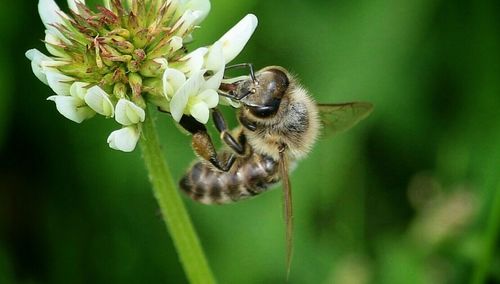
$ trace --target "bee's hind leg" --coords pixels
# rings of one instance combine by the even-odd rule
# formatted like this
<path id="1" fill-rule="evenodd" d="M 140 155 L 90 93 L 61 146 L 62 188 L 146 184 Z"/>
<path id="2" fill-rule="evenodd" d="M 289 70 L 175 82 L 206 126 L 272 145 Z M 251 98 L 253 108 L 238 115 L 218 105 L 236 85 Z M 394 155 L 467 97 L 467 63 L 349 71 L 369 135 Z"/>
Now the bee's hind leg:
<path id="1" fill-rule="evenodd" d="M 224 118 L 222 114 L 218 109 L 214 108 L 212 114 L 213 120 L 216 128 L 220 134 L 220 137 L 222 141 L 236 153 L 240 155 L 245 155 L 245 150 L 246 139 L 242 132 L 237 139 L 232 136 L 228 129 Z"/>
<path id="2" fill-rule="evenodd" d="M 231 167 L 235 161 L 235 155 L 233 154 L 230 155 L 224 163 L 219 158 L 216 151 L 211 138 L 207 131 L 205 125 L 195 120 L 192 116 L 188 116 L 184 115 L 181 119 L 179 123 L 183 128 L 192 134 L 192 147 L 196 154 L 203 159 L 209 162 L 216 168 L 222 171 L 228 171 Z"/>

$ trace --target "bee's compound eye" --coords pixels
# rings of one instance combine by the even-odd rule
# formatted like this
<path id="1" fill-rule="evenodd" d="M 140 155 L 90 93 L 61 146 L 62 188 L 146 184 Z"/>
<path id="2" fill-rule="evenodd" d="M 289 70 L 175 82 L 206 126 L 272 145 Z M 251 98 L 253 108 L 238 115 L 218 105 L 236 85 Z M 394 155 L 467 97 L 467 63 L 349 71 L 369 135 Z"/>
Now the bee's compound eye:
<path id="1" fill-rule="evenodd" d="M 276 86 L 276 94 L 280 97 L 282 97 L 285 93 L 290 83 L 287 74 L 280 70 L 274 69 L 273 70 L 274 75 L 274 79 Z"/>
<path id="2" fill-rule="evenodd" d="M 250 111 L 254 116 L 262 118 L 266 118 L 272 116 L 276 114 L 279 108 L 280 103 L 281 99 L 273 99 L 273 100 L 264 105 L 253 106 L 249 107 Z"/>

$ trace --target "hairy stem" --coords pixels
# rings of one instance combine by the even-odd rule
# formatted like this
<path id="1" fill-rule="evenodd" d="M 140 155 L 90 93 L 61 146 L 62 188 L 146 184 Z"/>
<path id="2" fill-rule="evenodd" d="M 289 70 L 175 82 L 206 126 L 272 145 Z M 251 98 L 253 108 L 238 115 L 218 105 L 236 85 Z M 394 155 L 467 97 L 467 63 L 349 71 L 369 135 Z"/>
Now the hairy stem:
<path id="1" fill-rule="evenodd" d="M 160 145 L 153 118 L 148 110 L 146 118 L 143 124 L 142 135 L 140 142 L 143 157 L 149 176 L 155 197 L 160 207 L 163 219 L 172 238 L 181 262 L 190 283 L 215 283 L 214 278 L 209 266 L 190 218 L 171 176 L 168 166 L 163 156 Z"/>

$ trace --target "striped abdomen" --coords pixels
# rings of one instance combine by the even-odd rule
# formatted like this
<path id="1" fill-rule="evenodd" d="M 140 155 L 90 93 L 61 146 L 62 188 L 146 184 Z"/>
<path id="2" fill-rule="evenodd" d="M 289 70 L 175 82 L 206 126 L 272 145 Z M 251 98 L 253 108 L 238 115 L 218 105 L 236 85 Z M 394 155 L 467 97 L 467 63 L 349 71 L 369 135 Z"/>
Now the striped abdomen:
<path id="1" fill-rule="evenodd" d="M 223 172 L 218 170 L 207 164 L 200 161 L 193 165 L 180 182 L 181 189 L 189 195 L 193 200 L 206 204 L 224 204 L 234 202 L 254 196 L 266 191 L 268 187 L 279 181 L 278 168 L 278 163 L 270 157 L 256 154 L 246 157 L 239 157 L 228 172 Z M 227 157 L 227 152 L 222 154 Z"/>

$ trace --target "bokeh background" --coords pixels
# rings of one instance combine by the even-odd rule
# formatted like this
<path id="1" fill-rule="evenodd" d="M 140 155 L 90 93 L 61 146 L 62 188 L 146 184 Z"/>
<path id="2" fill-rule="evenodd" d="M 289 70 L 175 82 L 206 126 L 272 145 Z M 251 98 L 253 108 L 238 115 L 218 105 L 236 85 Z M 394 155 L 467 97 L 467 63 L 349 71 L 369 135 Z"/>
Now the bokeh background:
<path id="1" fill-rule="evenodd" d="M 255 66 L 282 65 L 298 75 L 319 102 L 371 101 L 375 106 L 374 113 L 354 129 L 336 137 L 319 141 L 311 154 L 292 174 L 295 211 L 295 252 L 289 283 L 500 283 L 500 263 L 498 233 L 500 225 L 500 1 L 431 0 L 407 1 L 383 0 L 251 1 L 213 0 L 211 13 L 197 33 L 192 48 L 210 44 L 247 13 L 257 14 L 260 24 L 248 46 L 235 62 L 253 62 Z M 105 139 L 118 124 L 98 117 L 79 125 L 63 118 L 45 98 L 51 95 L 50 89 L 35 78 L 23 53 L 33 47 L 42 49 L 43 27 L 37 14 L 36 1 L 8 1 L 0 12 L 0 283 L 187 283 L 153 197 L 139 151 L 128 154 L 109 149 Z M 285 276 L 281 190 L 274 190 L 250 201 L 227 206 L 209 207 L 185 200 L 219 283 L 283 283 Z M 175 177 L 179 179 L 194 157 L 190 147 L 190 138 L 180 133 L 168 117 L 160 114 L 158 120 L 165 154 Z"/>

